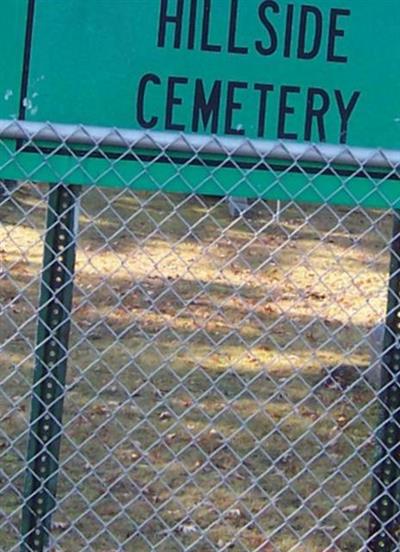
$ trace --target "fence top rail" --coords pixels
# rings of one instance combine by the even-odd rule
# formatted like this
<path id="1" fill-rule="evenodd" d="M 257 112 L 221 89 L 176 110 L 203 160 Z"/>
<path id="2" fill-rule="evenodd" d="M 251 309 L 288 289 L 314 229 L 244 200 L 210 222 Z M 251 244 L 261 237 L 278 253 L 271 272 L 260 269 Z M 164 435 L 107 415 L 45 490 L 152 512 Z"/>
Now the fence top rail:
<path id="1" fill-rule="evenodd" d="M 170 152 L 239 156 L 275 160 L 320 163 L 333 163 L 339 166 L 356 167 L 372 167 L 392 170 L 400 166 L 400 150 L 353 147 L 348 145 L 320 144 L 261 140 L 238 137 L 222 137 L 214 135 L 192 135 L 177 133 L 126 129 L 85 125 L 77 125 L 0 119 L 0 139 L 36 141 L 46 141 L 59 143 L 118 147 L 131 150 L 164 150 Z"/>

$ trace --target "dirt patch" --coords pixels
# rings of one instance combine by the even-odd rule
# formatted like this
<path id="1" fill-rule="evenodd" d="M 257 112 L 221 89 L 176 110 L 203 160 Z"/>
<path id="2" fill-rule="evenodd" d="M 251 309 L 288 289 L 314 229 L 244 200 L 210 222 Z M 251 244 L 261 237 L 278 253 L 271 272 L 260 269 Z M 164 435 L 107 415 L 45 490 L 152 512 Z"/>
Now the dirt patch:
<path id="1" fill-rule="evenodd" d="M 63 441 L 58 510 L 55 516 L 56 550 L 77 550 L 116 551 L 240 550 L 354 551 L 362 548 L 370 489 L 368 473 L 373 451 L 373 427 L 377 411 L 373 392 L 362 377 L 368 363 L 367 333 L 385 314 L 390 219 L 379 212 L 310 206 L 284 206 L 279 225 L 270 218 L 271 205 L 261 202 L 252 209 L 250 218 L 231 221 L 225 202 L 195 197 L 138 194 L 91 189 L 83 191 L 71 344 L 65 412 L 66 435 Z M 1 350 L 0 441 L 2 503 L 0 533 L 8 551 L 17 543 L 32 364 L 46 204 L 26 186 L 1 206 L 0 245 Z"/>

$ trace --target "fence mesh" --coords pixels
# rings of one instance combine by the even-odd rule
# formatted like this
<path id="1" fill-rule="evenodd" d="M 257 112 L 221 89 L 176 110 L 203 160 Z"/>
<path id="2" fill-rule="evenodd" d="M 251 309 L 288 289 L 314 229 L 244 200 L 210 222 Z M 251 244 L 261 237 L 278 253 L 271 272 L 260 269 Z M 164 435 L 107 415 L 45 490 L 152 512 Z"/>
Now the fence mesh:
<path id="1" fill-rule="evenodd" d="M 247 201 L 193 193 L 171 194 L 162 189 L 136 192 L 125 179 L 120 189 L 105 189 L 89 181 L 81 188 L 70 340 L 57 499 L 53 517 L 50 549 L 56 551 L 256 551 L 352 551 L 365 550 L 379 409 L 377 390 L 386 306 L 393 210 L 364 208 L 358 203 L 351 207 L 285 201 L 279 204 L 258 197 Z M 67 174 L 59 173 L 52 183 L 32 183 L 32 173 L 17 181 L 3 181 L 0 199 L 1 316 L 0 427 L 0 548 L 9 551 L 19 550 L 21 514 L 26 497 L 23 493 L 33 371 L 37 349 L 35 342 L 47 204 L 50 190 L 64 182 Z M 18 154 L 9 150 L 4 167 L 18 164 Z M 312 175 L 306 185 L 318 188 L 318 178 Z M 111 172 L 119 172 L 112 159 L 108 160 Z M 49 163 L 49 156 L 43 152 L 42 165 Z M 349 178 L 336 176 L 346 186 Z M 171 171 L 180 171 L 171 159 Z M 100 143 L 92 148 L 102 154 Z"/>

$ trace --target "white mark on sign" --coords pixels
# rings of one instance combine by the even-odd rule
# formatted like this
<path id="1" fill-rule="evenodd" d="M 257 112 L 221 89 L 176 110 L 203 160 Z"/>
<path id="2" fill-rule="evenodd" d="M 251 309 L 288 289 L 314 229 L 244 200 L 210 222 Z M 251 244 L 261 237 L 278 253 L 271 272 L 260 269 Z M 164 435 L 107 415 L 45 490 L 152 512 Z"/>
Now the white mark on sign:
<path id="1" fill-rule="evenodd" d="M 13 92 L 11 89 L 7 89 L 4 96 L 4 100 L 6 101 L 10 100 L 8 99 L 13 96 Z"/>
<path id="2" fill-rule="evenodd" d="M 32 100 L 27 97 L 26 96 L 23 100 L 23 105 L 26 109 L 28 111 L 33 115 L 35 115 L 38 111 L 38 106 L 36 105 L 34 106 Z M 32 97 L 35 97 L 36 94 L 37 97 L 37 93 L 32 95 Z"/>
<path id="3" fill-rule="evenodd" d="M 29 110 L 30 109 L 32 109 L 32 103 L 30 99 L 26 97 L 23 100 L 23 106 Z"/>

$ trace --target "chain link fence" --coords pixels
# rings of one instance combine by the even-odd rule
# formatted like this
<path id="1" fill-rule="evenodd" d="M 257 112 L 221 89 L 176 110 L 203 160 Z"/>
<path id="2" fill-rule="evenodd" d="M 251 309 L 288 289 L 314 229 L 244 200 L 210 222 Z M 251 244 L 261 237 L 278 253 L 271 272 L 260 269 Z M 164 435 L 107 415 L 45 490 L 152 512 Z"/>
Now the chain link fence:
<path id="1" fill-rule="evenodd" d="M 65 385 L 63 425 L 51 439 L 61 438 L 57 493 L 47 549 L 54 551 L 244 551 L 277 552 L 364 551 L 369 537 L 372 472 L 376 450 L 382 392 L 378 392 L 388 290 L 390 249 L 394 212 L 390 204 L 373 209 L 356 200 L 352 206 L 302 202 L 288 197 L 279 204 L 256 193 L 246 202 L 210 195 L 197 188 L 187 193 L 169 193 L 152 173 L 152 190 L 138 191 L 140 179 L 151 173 L 150 161 L 141 161 L 141 174 L 131 181 L 97 139 L 80 155 L 64 136 L 54 148 L 70 155 L 72 166 L 82 171 L 82 158 L 99 155 L 113 178 L 121 177 L 120 188 L 101 187 L 87 169 L 79 193 L 79 208 L 69 246 L 76 248 L 76 266 L 63 285 L 74 283 L 70 322 L 70 341 L 57 362 L 69 361 Z M 34 370 L 41 344 L 36 335 L 45 233 L 61 221 L 49 197 L 71 180 L 71 164 L 55 171 L 51 183 L 38 180 L 38 172 L 51 165 L 54 154 L 43 145 L 44 136 L 27 136 L 21 142 L 2 137 L 3 174 L 15 169 L 26 174 L 17 180 L 3 182 L 0 199 L 1 316 L 0 427 L 0 549 L 13 552 L 21 548 L 21 516 L 31 497 L 24 486 Z M 347 168 L 351 159 L 353 168 L 343 175 L 329 156 L 312 174 L 304 170 L 298 155 L 286 149 L 289 165 L 302 171 L 305 186 L 318 194 L 321 173 L 329 169 L 337 187 L 349 191 L 368 163 L 344 148 Z M 219 167 L 231 162 L 241 183 L 253 169 L 236 168 L 232 150 L 224 151 L 215 167 L 202 166 L 205 181 L 218 182 Z M 398 172 L 394 164 L 388 173 L 364 177 L 378 189 Z M 30 146 L 41 156 L 39 166 L 21 165 L 21 156 Z M 182 167 L 168 155 L 168 144 L 154 155 L 168 158 L 171 175 L 182 173 Z M 137 144 L 127 143 L 122 155 L 135 154 Z M 269 162 L 261 153 L 255 164 L 268 170 Z M 274 167 L 275 183 L 284 187 L 284 178 Z M 46 402 L 39 416 L 49 416 L 51 404 Z M 48 378 L 53 368 L 49 365 L 39 378 Z M 48 327 L 47 340 L 59 340 Z M 157 150 L 152 134 L 145 136 Z M 198 147 L 189 156 L 200 158 Z M 370 152 L 370 159 L 384 155 Z"/>

